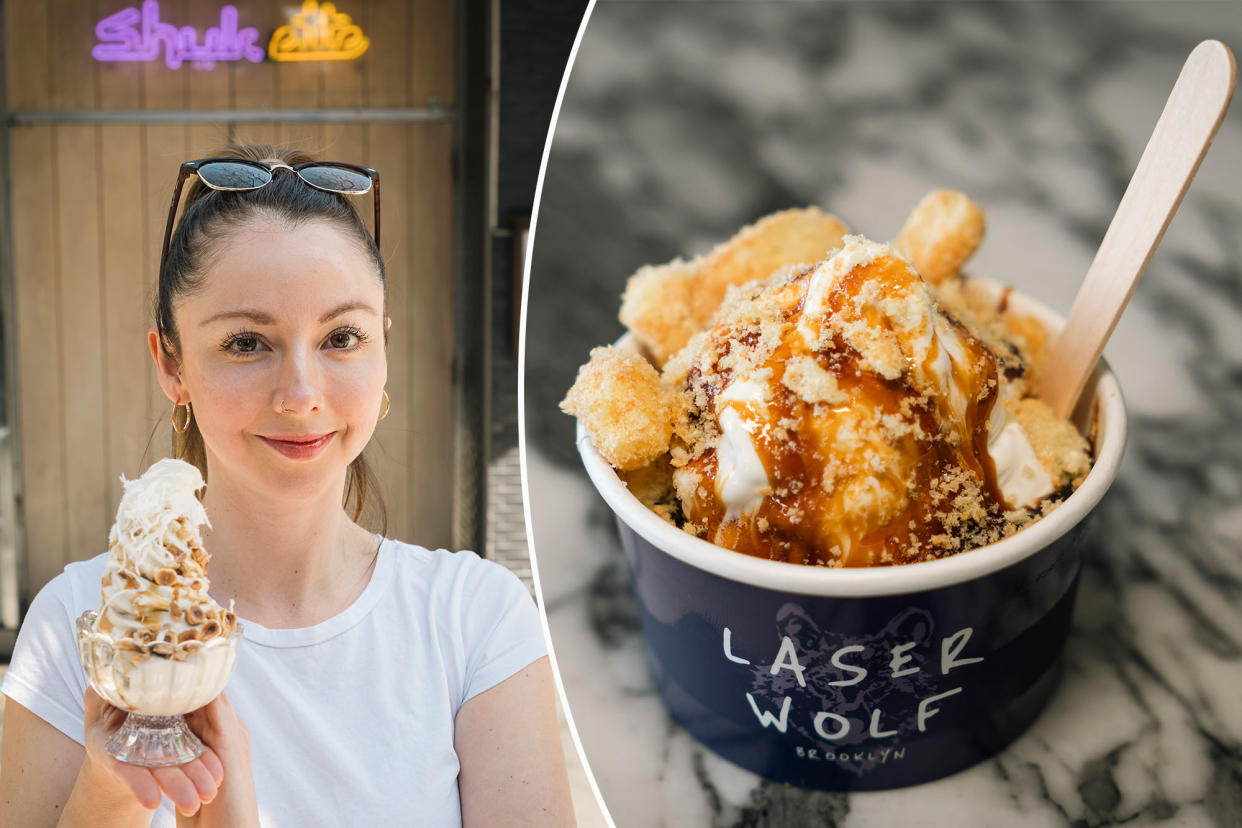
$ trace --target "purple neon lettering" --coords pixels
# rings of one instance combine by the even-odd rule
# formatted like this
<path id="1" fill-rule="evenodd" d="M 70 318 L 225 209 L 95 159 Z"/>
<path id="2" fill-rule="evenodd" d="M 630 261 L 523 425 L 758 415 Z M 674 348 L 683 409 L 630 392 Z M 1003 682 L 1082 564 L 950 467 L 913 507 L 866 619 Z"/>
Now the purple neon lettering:
<path id="1" fill-rule="evenodd" d="M 97 38 L 102 42 L 93 47 L 92 56 L 101 61 L 151 61 L 158 58 L 160 46 L 164 46 L 166 65 L 171 69 L 178 69 L 188 59 L 196 68 L 211 69 L 219 60 L 234 61 L 243 59 L 258 63 L 264 59 L 265 51 L 256 45 L 260 35 L 255 27 L 238 28 L 238 12 L 235 6 L 225 4 L 220 11 L 220 25 L 207 28 L 200 44 L 197 29 L 190 26 L 178 27 L 161 21 L 158 0 L 144 0 L 140 9 L 128 8 L 102 19 L 95 28 Z"/>

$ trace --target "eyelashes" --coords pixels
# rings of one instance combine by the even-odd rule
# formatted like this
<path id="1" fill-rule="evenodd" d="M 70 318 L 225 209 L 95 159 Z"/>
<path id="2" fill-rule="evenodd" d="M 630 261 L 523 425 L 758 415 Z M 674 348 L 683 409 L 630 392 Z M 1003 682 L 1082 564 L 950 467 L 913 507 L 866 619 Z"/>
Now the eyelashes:
<path id="1" fill-rule="evenodd" d="M 230 356 L 243 357 L 260 352 L 256 349 L 261 341 L 260 336 L 255 332 L 244 330 L 240 330 L 229 334 L 220 344 L 220 350 L 227 352 Z M 333 331 L 328 337 L 327 342 L 332 343 L 339 336 L 353 336 L 358 342 L 350 347 L 332 347 L 328 349 L 348 353 L 356 350 L 371 338 L 368 335 L 353 326 L 344 326 Z M 243 343 L 254 343 L 249 350 L 238 350 L 233 347 L 238 342 Z"/>

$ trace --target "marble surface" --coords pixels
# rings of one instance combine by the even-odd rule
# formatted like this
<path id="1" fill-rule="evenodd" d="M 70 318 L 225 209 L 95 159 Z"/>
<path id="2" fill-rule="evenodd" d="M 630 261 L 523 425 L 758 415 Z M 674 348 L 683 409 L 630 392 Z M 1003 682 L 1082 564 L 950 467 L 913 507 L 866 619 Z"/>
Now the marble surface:
<path id="1" fill-rule="evenodd" d="M 892 238 L 919 197 L 938 185 L 964 190 L 985 208 L 989 232 L 968 271 L 1010 283 L 1066 312 L 1187 53 L 1208 36 L 1242 50 L 1242 4 L 1226 2 L 883 4 L 599 2 L 593 11 L 561 109 L 535 229 L 525 353 L 525 450 L 533 547 L 557 659 L 571 711 L 599 787 L 617 826 L 1242 825 L 1242 195 L 1242 103 L 1234 106 L 1105 353 L 1126 392 L 1131 437 L 1119 478 L 1094 515 L 1062 682 L 1045 712 L 1019 740 L 994 759 L 935 783 L 898 791 L 853 795 L 810 792 L 764 781 L 704 749 L 669 718 L 658 698 L 612 517 L 584 474 L 573 446 L 573 421 L 555 408 L 591 347 L 617 338 L 620 290 L 636 267 L 702 252 L 760 215 L 789 206 L 819 203 L 870 236 Z"/>

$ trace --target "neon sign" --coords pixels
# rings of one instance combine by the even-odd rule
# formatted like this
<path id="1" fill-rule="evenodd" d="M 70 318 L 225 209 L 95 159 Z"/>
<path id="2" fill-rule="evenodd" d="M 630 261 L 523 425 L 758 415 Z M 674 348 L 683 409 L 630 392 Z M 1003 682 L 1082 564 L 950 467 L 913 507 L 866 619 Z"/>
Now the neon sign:
<path id="1" fill-rule="evenodd" d="M 273 61 L 346 60 L 357 58 L 369 48 L 369 39 L 364 35 L 360 26 L 353 24 L 349 15 L 337 12 L 335 4 L 330 2 L 320 4 L 315 0 L 304 0 L 301 13 L 293 15 L 290 24 L 277 29 L 270 40 L 268 53 Z"/>
<path id="2" fill-rule="evenodd" d="M 264 51 L 258 46 L 259 32 L 254 27 L 238 28 L 238 13 L 236 7 L 227 4 L 220 11 L 220 25 L 208 28 L 199 43 L 198 32 L 191 26 L 178 27 L 160 20 L 158 0 L 145 0 L 140 8 L 127 8 L 101 20 L 94 29 L 101 43 L 93 47 L 92 56 L 101 61 L 153 61 L 158 58 L 160 47 L 164 46 L 166 66 L 177 70 L 188 59 L 196 69 L 211 69 L 217 61 L 235 61 L 244 59 L 254 62 L 263 61 Z"/>
<path id="3" fill-rule="evenodd" d="M 159 0 L 144 0 L 140 8 L 130 7 L 104 18 L 94 27 L 98 42 L 92 49 L 92 56 L 99 61 L 156 61 L 163 47 L 165 64 L 171 69 L 177 69 L 186 61 L 197 69 L 212 69 L 218 61 L 241 61 L 262 62 L 268 55 L 272 61 L 345 60 L 359 58 L 369 47 L 369 40 L 348 15 L 338 12 L 334 3 L 304 0 L 300 12 L 292 15 L 289 24 L 277 28 L 270 39 L 267 52 L 259 44 L 260 32 L 254 27 L 239 28 L 239 16 L 236 6 L 226 5 L 221 8 L 219 25 L 209 27 L 202 35 L 192 26 L 178 26 L 160 20 Z"/>

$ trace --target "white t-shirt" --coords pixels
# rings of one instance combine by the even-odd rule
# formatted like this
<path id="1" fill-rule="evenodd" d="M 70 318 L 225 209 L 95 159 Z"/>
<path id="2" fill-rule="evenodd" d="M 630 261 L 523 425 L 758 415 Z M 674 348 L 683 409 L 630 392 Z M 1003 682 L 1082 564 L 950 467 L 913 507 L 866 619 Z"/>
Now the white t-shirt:
<path id="1" fill-rule="evenodd" d="M 261 823 L 267 828 L 356 825 L 461 826 L 457 757 L 453 746 L 454 717 L 464 702 L 511 676 L 547 652 L 536 605 L 520 581 L 506 569 L 471 552 L 433 551 L 385 538 L 369 584 L 353 604 L 336 616 L 306 629 L 269 629 L 242 618 L 244 631 L 227 691 L 234 708 L 249 728 Z M 70 564 L 37 595 L 23 623 L 1 691 L 79 743 L 84 743 L 83 696 L 87 685 L 75 641 L 75 618 L 100 603 L 100 582 L 107 553 L 87 561 Z M 175 826 L 175 808 L 166 797 L 151 825 Z"/>

